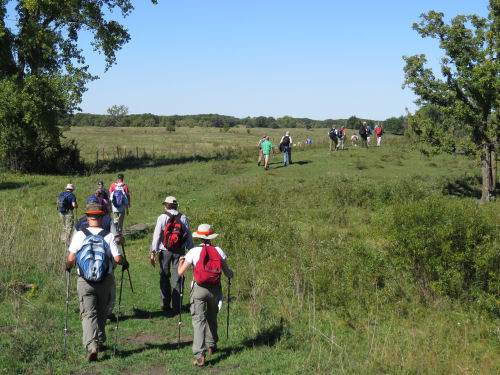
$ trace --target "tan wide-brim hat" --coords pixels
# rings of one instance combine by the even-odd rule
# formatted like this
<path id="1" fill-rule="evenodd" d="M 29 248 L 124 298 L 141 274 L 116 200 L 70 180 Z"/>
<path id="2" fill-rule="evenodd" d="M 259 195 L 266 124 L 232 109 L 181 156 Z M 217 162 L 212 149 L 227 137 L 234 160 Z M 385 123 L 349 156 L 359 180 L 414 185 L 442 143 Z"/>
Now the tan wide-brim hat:
<path id="1" fill-rule="evenodd" d="M 192 237 L 206 239 L 213 239 L 217 237 L 218 235 L 214 230 L 209 224 L 200 224 L 197 229 L 192 235 Z"/>
<path id="2" fill-rule="evenodd" d="M 67 184 L 65 189 L 68 190 L 74 190 L 74 185 L 70 183 Z"/>

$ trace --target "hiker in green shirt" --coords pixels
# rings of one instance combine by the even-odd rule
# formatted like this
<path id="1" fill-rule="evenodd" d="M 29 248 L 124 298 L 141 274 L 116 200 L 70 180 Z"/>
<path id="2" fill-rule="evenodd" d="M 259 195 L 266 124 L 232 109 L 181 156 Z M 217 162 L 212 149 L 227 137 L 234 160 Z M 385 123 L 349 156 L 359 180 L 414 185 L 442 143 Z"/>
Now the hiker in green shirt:
<path id="1" fill-rule="evenodd" d="M 264 156 L 265 166 L 265 170 L 268 170 L 269 168 L 269 159 L 270 153 L 272 150 L 274 156 L 275 154 L 275 153 L 273 145 L 269 140 L 269 136 L 266 136 L 266 140 L 262 143 L 262 151 Z"/>

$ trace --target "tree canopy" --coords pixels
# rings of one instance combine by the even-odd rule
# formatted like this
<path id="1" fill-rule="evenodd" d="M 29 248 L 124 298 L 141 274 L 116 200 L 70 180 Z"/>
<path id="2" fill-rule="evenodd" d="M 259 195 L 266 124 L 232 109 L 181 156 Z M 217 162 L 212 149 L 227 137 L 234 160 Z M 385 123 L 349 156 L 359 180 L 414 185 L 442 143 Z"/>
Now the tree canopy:
<path id="1" fill-rule="evenodd" d="M 23 171 L 36 171 L 64 169 L 78 164 L 78 152 L 74 144 L 61 144 L 58 122 L 61 117 L 77 109 L 89 81 L 98 78 L 91 74 L 78 43 L 82 32 L 90 33 L 93 39 L 91 43 L 95 50 L 104 55 L 107 69 L 116 62 L 116 51 L 131 39 L 126 29 L 111 17 L 117 9 L 124 18 L 134 9 L 131 0 L 57 0 L 0 0 L 0 163 L 10 168 Z"/>
<path id="2" fill-rule="evenodd" d="M 413 28 L 423 37 L 437 38 L 445 55 L 441 61 L 441 77 L 437 77 L 431 69 L 425 67 L 426 61 L 425 54 L 403 57 L 406 62 L 404 69 L 405 77 L 404 85 L 409 86 L 418 97 L 417 103 L 423 107 L 409 118 L 409 127 L 418 140 L 445 152 L 454 152 L 460 150 L 477 156 L 481 162 L 483 191 L 481 201 L 489 201 L 495 198 L 497 153 L 500 135 L 500 128 L 497 114 L 500 103 L 500 63 L 499 58 L 500 4 L 499 0 L 490 0 L 488 19 L 474 15 L 460 15 L 453 18 L 449 24 L 445 23 L 443 13 L 432 11 L 422 15 L 420 24 L 414 23 Z"/>

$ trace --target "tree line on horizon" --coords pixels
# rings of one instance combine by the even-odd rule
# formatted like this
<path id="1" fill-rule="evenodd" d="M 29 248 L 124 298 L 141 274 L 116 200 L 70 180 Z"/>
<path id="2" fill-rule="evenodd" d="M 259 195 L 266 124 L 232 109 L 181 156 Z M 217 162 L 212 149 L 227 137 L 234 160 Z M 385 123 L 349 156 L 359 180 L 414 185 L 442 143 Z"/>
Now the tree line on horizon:
<path id="1" fill-rule="evenodd" d="M 278 118 L 262 116 L 239 118 L 231 116 L 214 114 L 180 115 L 163 116 L 149 113 L 141 114 L 125 114 L 128 110 L 123 106 L 114 106 L 108 109 L 109 115 L 104 115 L 84 113 L 79 113 L 66 117 L 60 121 L 60 126 L 119 127 L 165 127 L 170 131 L 175 131 L 175 127 L 211 127 L 228 129 L 240 125 L 250 128 L 270 128 L 277 129 L 282 128 L 286 129 L 293 128 L 329 128 L 333 125 L 338 127 L 343 126 L 348 129 L 357 130 L 364 120 L 373 128 L 378 121 L 370 119 L 364 119 L 353 116 L 347 119 L 337 119 L 315 120 L 307 118 L 297 118 L 286 116 Z M 407 115 L 406 116 L 392 117 L 380 122 L 386 132 L 402 136 L 407 126 Z"/>

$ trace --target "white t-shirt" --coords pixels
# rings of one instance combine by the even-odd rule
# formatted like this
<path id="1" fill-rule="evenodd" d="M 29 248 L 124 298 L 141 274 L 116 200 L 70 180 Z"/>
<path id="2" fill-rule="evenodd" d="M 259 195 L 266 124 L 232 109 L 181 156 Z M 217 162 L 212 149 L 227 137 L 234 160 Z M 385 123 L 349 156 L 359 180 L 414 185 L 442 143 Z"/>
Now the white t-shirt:
<path id="1" fill-rule="evenodd" d="M 190 264 L 191 264 L 195 267 L 200 257 L 200 256 L 202 249 L 202 245 L 200 245 L 189 250 L 187 254 L 185 256 L 185 261 L 186 261 Z M 222 259 L 224 261 L 227 257 L 220 247 L 215 247 Z"/>
<path id="2" fill-rule="evenodd" d="M 75 254 L 82 248 L 83 242 L 86 237 L 85 233 L 82 231 L 77 231 L 73 236 L 71 242 L 69 246 L 68 251 Z M 108 243 L 111 254 L 107 254 L 110 256 L 111 260 L 115 257 L 121 255 L 118 246 L 112 233 L 108 233 L 103 239 Z M 97 234 L 103 230 L 102 228 L 98 227 L 88 227 L 87 229 L 93 234 Z M 108 268 L 108 272 L 111 273 L 114 271 L 112 266 Z M 77 272 L 79 275 L 79 270 L 77 266 Z"/>

